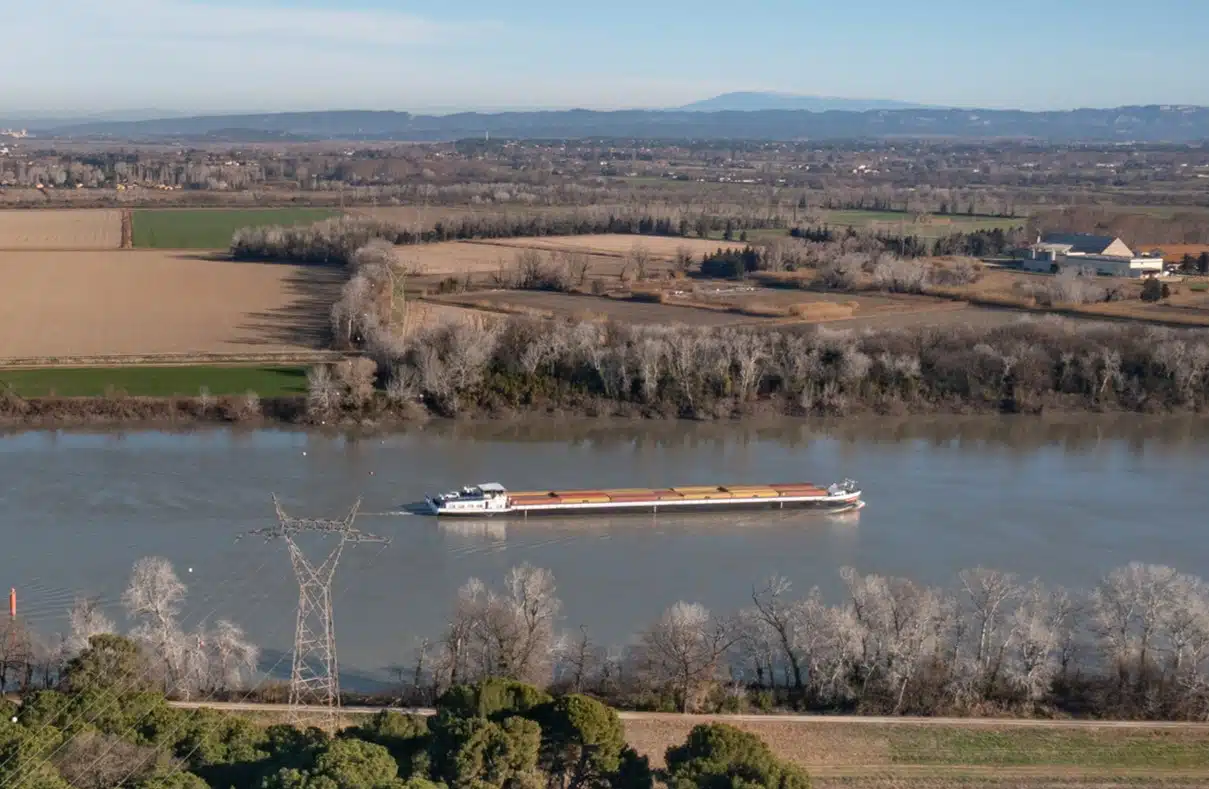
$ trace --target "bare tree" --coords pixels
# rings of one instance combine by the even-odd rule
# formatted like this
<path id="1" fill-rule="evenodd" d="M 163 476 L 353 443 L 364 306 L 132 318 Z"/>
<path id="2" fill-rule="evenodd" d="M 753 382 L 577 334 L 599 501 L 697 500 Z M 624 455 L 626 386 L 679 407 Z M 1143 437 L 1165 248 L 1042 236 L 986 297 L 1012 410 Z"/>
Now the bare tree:
<path id="1" fill-rule="evenodd" d="M 1064 632 L 1068 624 L 1065 620 L 1070 609 L 1064 604 L 1064 592 L 1060 590 L 1050 591 L 1035 580 L 1023 593 L 1020 603 L 1012 614 L 1010 622 L 1011 633 L 1005 657 L 1005 672 L 1012 683 L 1021 689 L 1029 703 L 1037 704 L 1047 695 L 1059 670 L 1061 661 L 1060 652 Z"/>
<path id="2" fill-rule="evenodd" d="M 489 676 L 503 676 L 537 684 L 549 682 L 556 645 L 554 628 L 561 608 L 552 573 L 525 563 L 512 569 L 506 574 L 503 592 L 493 591 L 477 579 L 472 579 L 460 590 L 446 638 L 448 670 L 451 683 Z M 474 672 L 474 677 L 463 677 L 468 668 Z"/>
<path id="3" fill-rule="evenodd" d="M 309 370 L 307 377 L 307 413 L 313 417 L 323 416 L 335 412 L 340 402 L 339 386 L 332 376 L 329 366 L 325 365 L 316 365 Z"/>
<path id="4" fill-rule="evenodd" d="M 1094 626 L 1118 674 L 1119 685 L 1122 690 L 1133 679 L 1141 682 L 1152 665 L 1155 634 L 1171 606 L 1170 592 L 1178 577 L 1178 572 L 1169 567 L 1136 563 L 1111 571 L 1092 592 L 1091 601 Z"/>
<path id="5" fill-rule="evenodd" d="M 642 242 L 636 242 L 631 249 L 627 256 L 629 264 L 633 267 L 637 280 L 642 281 L 648 279 L 653 258 L 649 249 Z"/>
<path id="6" fill-rule="evenodd" d="M 858 664 L 867 690 L 873 682 L 881 682 L 893 698 L 892 713 L 897 714 L 903 707 L 909 685 L 923 667 L 926 660 L 937 653 L 945 602 L 938 591 L 919 586 L 908 579 L 888 578 L 876 575 L 861 576 L 850 568 L 843 568 L 841 574 L 849 590 L 851 609 L 854 625 L 854 640 L 859 643 Z"/>
<path id="7" fill-rule="evenodd" d="M 69 633 L 64 645 L 68 656 L 75 656 L 88 647 L 90 638 L 95 635 L 116 633 L 115 624 L 102 612 L 99 597 L 76 597 L 69 615 Z"/>
<path id="8" fill-rule="evenodd" d="M 185 676 L 185 652 L 188 647 L 178 621 L 187 588 L 178 578 L 170 562 L 162 557 L 145 557 L 135 563 L 129 583 L 122 597 L 128 615 L 138 623 L 132 633 L 133 637 L 147 646 L 149 653 L 159 660 L 163 671 L 165 686 L 172 690 Z"/>
<path id="9" fill-rule="evenodd" d="M 566 678 L 572 692 L 577 693 L 583 692 L 592 676 L 596 673 L 603 660 L 600 650 L 592 641 L 586 627 L 581 626 L 575 636 L 561 639 L 562 646 L 560 650 L 561 662 L 565 667 Z"/>
<path id="10" fill-rule="evenodd" d="M 343 391 L 343 395 L 348 405 L 353 408 L 361 408 L 372 399 L 374 391 L 374 383 L 377 372 L 377 365 L 373 360 L 363 357 L 349 359 L 343 359 L 335 365 L 335 377 Z"/>
<path id="11" fill-rule="evenodd" d="M 798 650 L 800 619 L 799 610 L 787 597 L 791 587 L 788 580 L 779 576 L 772 576 L 760 591 L 753 590 L 752 597 L 758 619 L 775 637 L 776 644 L 792 673 L 793 690 L 800 697 L 804 691 L 804 680 L 802 663 Z"/>
<path id="12" fill-rule="evenodd" d="M 1020 589 L 1013 574 L 980 567 L 959 572 L 959 580 L 966 597 L 965 602 L 973 621 L 972 633 L 975 640 L 974 661 L 977 673 L 985 689 L 989 689 L 996 680 L 1002 660 L 1008 633 L 1006 626 L 1012 601 L 1020 595 Z"/>
<path id="13" fill-rule="evenodd" d="M 588 254 L 581 252 L 570 251 L 562 253 L 562 265 L 569 274 L 571 281 L 581 288 L 585 286 L 590 272 L 592 260 Z"/>
<path id="14" fill-rule="evenodd" d="M 708 609 L 699 604 L 681 601 L 668 608 L 657 622 L 641 635 L 641 660 L 644 669 L 654 682 L 670 687 L 680 712 L 687 712 L 697 708 L 705 691 L 717 680 L 723 659 L 737 638 L 732 625 L 711 615 Z"/>
<path id="15" fill-rule="evenodd" d="M 825 287 L 837 290 L 847 291 L 855 289 L 859 281 L 863 257 L 855 254 L 845 254 L 823 264 L 819 269 L 820 281 Z"/>
<path id="16" fill-rule="evenodd" d="M 259 658 L 259 648 L 247 640 L 243 630 L 228 620 L 219 620 L 212 631 L 204 634 L 203 641 L 205 651 L 206 669 L 205 686 L 212 690 L 225 691 L 241 688 L 256 668 Z"/>
<path id="17" fill-rule="evenodd" d="M 673 271 L 681 275 L 687 274 L 694 264 L 694 257 L 691 248 L 684 245 L 677 247 L 673 261 Z"/>
<path id="18" fill-rule="evenodd" d="M 340 348 L 352 348 L 362 339 L 365 326 L 371 321 L 373 290 L 370 279 L 363 274 L 357 273 L 343 287 L 340 298 L 333 305 L 331 311 L 331 323 L 336 346 Z"/>
<path id="19" fill-rule="evenodd" d="M 22 687 L 28 686 L 35 660 L 33 639 L 29 630 L 22 619 L 5 619 L 0 626 L 0 693 L 7 689 L 10 683 Z"/>

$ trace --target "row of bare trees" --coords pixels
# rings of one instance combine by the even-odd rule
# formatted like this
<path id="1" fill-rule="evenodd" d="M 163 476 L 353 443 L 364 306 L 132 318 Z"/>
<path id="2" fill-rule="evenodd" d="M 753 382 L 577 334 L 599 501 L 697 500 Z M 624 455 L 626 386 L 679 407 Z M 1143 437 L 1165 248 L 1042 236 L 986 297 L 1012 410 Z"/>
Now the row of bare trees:
<path id="1" fill-rule="evenodd" d="M 1011 714 L 1173 719 L 1209 719 L 1209 584 L 1169 567 L 1136 563 L 1110 571 L 1089 593 L 1079 593 L 982 567 L 961 571 L 951 589 L 928 587 L 907 579 L 842 570 L 844 599 L 831 605 L 816 588 L 799 597 L 785 578 L 775 577 L 753 589 L 749 607 L 721 617 L 697 603 L 675 602 L 622 648 L 606 649 L 593 642 L 585 629 L 561 632 L 560 605 L 552 573 L 525 564 L 510 570 L 500 591 L 473 579 L 459 593 L 443 637 L 420 648 L 410 688 L 427 699 L 452 684 L 496 676 L 599 694 L 619 706 L 693 710 L 735 710 L 749 705 L 874 714 Z"/>
<path id="2" fill-rule="evenodd" d="M 770 401 L 786 413 L 924 412 L 940 410 L 1035 412 L 1052 407 L 1083 410 L 1202 411 L 1209 405 L 1209 338 L 1194 332 L 1127 325 L 1075 322 L 1057 318 L 1027 319 L 1008 325 L 854 331 L 813 328 L 785 331 L 544 321 L 515 317 L 504 321 L 445 325 L 416 332 L 408 337 L 371 336 L 368 349 L 397 399 L 421 402 L 434 412 L 448 415 L 500 405 L 574 407 L 589 398 L 603 412 L 702 417 L 733 415 Z"/>
<path id="3" fill-rule="evenodd" d="M 181 623 L 188 590 L 166 558 L 148 557 L 136 562 L 121 602 L 133 626 L 127 635 L 140 645 L 147 660 L 149 675 L 140 679 L 174 697 L 183 699 L 241 688 L 256 669 L 260 650 L 249 641 L 240 627 L 229 621 L 203 622 L 190 631 Z M 118 627 L 104 612 L 99 599 L 79 596 L 69 612 L 67 632 L 48 639 L 39 635 L 19 619 L 10 620 L 5 628 L 0 628 L 0 690 L 11 687 L 53 686 L 66 663 L 86 649 L 92 636 L 118 633 Z"/>
<path id="4" fill-rule="evenodd" d="M 724 216 L 700 214 L 692 216 L 676 209 L 574 209 L 562 212 L 478 214 L 446 219 L 425 227 L 369 217 L 342 217 L 301 226 L 266 226 L 241 229 L 234 234 L 230 250 L 234 258 L 248 260 L 285 260 L 297 262 L 344 265 L 350 263 L 355 252 L 375 240 L 401 245 L 473 239 L 608 234 L 683 236 L 694 234 L 703 237 L 722 229 L 738 230 L 771 227 L 785 228 L 785 220 L 775 217 L 756 216 L 740 211 Z"/>

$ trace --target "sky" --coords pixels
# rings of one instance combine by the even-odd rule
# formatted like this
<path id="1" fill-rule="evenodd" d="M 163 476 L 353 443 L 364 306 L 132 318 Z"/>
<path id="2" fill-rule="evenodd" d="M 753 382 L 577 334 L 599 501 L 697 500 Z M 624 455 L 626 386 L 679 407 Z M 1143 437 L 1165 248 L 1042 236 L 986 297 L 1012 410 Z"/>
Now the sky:
<path id="1" fill-rule="evenodd" d="M 88 112 L 151 108 L 188 112 L 380 109 L 435 111 L 462 109 L 670 107 L 735 90 L 760 90 L 982 108 L 1058 109 L 1136 104 L 1209 104 L 1209 0 L 918 0 L 613 0 L 590 3 L 571 0 L 0 0 L 0 112 Z"/>

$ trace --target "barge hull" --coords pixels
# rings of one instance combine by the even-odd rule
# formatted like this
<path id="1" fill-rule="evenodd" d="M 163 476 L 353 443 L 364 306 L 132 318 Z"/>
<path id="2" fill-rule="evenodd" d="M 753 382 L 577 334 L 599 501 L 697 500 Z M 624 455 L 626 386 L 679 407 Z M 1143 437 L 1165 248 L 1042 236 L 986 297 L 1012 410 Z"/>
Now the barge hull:
<path id="1" fill-rule="evenodd" d="M 813 510 L 823 512 L 843 512 L 861 508 L 863 504 L 858 496 L 841 498 L 798 498 L 704 499 L 693 500 L 627 501 L 571 503 L 556 503 L 541 505 L 515 505 L 506 510 L 496 512 L 450 511 L 441 512 L 440 517 L 469 517 L 518 518 L 564 516 L 568 515 L 645 514 L 698 512 L 705 513 L 762 510 Z"/>

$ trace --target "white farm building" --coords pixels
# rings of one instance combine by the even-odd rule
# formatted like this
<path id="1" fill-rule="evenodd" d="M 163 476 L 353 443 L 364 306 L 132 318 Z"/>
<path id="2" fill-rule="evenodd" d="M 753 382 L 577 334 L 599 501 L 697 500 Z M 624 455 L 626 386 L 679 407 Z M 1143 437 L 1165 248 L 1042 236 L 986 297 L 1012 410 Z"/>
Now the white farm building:
<path id="1" fill-rule="evenodd" d="M 1097 275 L 1124 277 L 1160 276 L 1164 270 L 1164 260 L 1160 257 L 1136 254 L 1120 239 L 1109 236 L 1075 233 L 1051 233 L 1039 237 L 1036 243 L 1027 249 L 1022 263 L 1024 270 L 1042 272 L 1056 272 L 1067 267 L 1094 270 Z"/>

